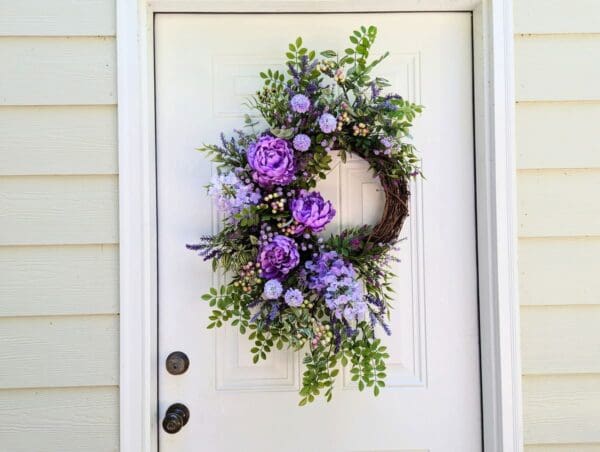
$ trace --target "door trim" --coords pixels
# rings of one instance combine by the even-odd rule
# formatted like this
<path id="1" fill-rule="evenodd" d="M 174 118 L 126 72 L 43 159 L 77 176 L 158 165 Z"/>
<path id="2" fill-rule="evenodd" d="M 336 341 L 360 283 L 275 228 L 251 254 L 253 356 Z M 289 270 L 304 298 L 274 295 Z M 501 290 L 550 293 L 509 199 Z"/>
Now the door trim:
<path id="1" fill-rule="evenodd" d="M 522 451 L 520 347 L 519 342 L 519 310 L 516 261 L 517 216 L 516 209 L 516 180 L 514 138 L 514 102 L 512 0 L 379 0 L 371 7 L 363 0 L 329 0 L 317 2 L 308 0 L 265 0 L 252 2 L 237 0 L 117 0 L 119 182 L 120 252 L 120 446 L 122 452 L 156 452 L 158 448 L 157 376 L 157 285 L 155 141 L 153 14 L 163 12 L 239 13 L 328 12 L 443 12 L 454 11 L 471 12 L 473 19 L 473 48 L 477 226 L 483 438 L 485 452 Z"/>

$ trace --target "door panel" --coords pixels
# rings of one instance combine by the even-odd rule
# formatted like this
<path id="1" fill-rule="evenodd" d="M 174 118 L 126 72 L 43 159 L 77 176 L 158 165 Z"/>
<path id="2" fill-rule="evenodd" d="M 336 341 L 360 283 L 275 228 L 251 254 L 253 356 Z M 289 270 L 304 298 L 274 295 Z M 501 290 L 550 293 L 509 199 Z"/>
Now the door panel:
<path id="1" fill-rule="evenodd" d="M 232 15 L 178 14 L 156 15 L 155 26 L 158 239 L 159 259 L 159 416 L 173 402 L 184 402 L 190 409 L 190 422 L 176 436 L 160 432 L 161 451 L 329 452 L 334 451 L 475 451 L 481 449 L 480 400 L 476 268 L 472 114 L 471 19 L 467 13 Z M 205 330 L 208 307 L 199 297 L 220 280 L 205 262 L 185 249 L 185 245 L 219 229 L 219 218 L 203 187 L 211 178 L 211 164 L 192 149 L 242 125 L 244 99 L 262 85 L 258 73 L 267 67 L 282 68 L 282 56 L 289 42 L 301 34 L 308 47 L 343 49 L 349 32 L 362 24 L 379 26 L 379 36 L 375 51 L 391 51 L 378 73 L 390 79 L 396 92 L 427 107 L 414 128 L 415 142 L 422 153 L 425 179 L 412 185 L 411 214 L 404 228 L 395 283 L 397 297 L 392 315 L 393 336 L 385 338 L 391 350 L 387 387 L 378 398 L 358 391 L 345 374 L 330 404 L 320 401 L 308 407 L 297 407 L 302 368 L 299 353 L 274 352 L 268 361 L 252 365 L 249 341 L 231 328 Z M 362 160 L 354 158 L 343 164 L 336 160 L 327 179 L 318 188 L 335 204 L 338 213 L 327 233 L 349 225 L 377 222 L 383 201 L 380 188 Z M 190 368 L 184 375 L 170 376 L 163 366 L 168 353 L 180 349 L 190 356 Z"/>

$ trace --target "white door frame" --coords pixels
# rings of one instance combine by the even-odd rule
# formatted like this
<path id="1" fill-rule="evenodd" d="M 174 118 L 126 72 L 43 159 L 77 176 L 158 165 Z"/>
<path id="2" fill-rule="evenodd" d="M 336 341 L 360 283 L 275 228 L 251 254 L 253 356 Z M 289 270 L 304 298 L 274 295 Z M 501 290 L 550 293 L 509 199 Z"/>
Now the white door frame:
<path id="1" fill-rule="evenodd" d="M 122 452 L 156 452 L 158 447 L 157 376 L 157 281 L 154 90 L 153 18 L 155 13 L 168 12 L 240 13 L 247 12 L 369 12 L 452 11 L 473 12 L 475 146 L 476 152 L 476 188 L 483 431 L 484 450 L 491 452 L 510 452 L 522 450 L 520 355 L 519 350 L 519 312 L 516 263 L 516 181 L 514 139 L 514 118 L 512 0 L 245 0 L 117 0 L 119 175 L 120 254 L 120 443 Z"/>

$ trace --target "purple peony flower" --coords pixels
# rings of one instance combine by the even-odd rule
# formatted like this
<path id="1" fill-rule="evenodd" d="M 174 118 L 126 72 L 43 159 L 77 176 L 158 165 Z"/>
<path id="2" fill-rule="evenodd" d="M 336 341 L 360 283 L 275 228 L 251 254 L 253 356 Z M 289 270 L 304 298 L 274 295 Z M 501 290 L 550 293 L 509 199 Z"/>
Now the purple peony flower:
<path id="1" fill-rule="evenodd" d="M 302 152 L 306 151 L 310 148 L 311 142 L 311 141 L 310 137 L 304 134 L 299 134 L 294 137 L 293 141 L 293 145 L 294 149 L 295 149 Z"/>
<path id="2" fill-rule="evenodd" d="M 326 226 L 333 218 L 336 212 L 330 201 L 325 201 L 318 191 L 309 192 L 306 190 L 301 190 L 297 198 L 291 201 L 291 207 L 292 215 L 298 224 L 294 230 L 298 233 L 302 232 L 309 227 L 314 232 L 320 232 L 324 230 Z"/>
<path id="3" fill-rule="evenodd" d="M 283 290 L 281 283 L 277 280 L 271 279 L 266 282 L 263 291 L 263 295 L 266 299 L 273 300 L 278 298 L 282 294 Z"/>
<path id="4" fill-rule="evenodd" d="M 286 303 L 291 307 L 297 307 L 301 306 L 304 300 L 303 295 L 301 291 L 297 289 L 288 289 L 285 294 L 284 297 Z"/>
<path id="5" fill-rule="evenodd" d="M 264 135 L 255 142 L 250 145 L 247 150 L 247 159 L 249 164 L 253 171 L 253 178 L 260 186 L 267 187 L 274 185 L 287 185 L 293 180 L 295 169 L 295 163 L 293 155 L 293 151 L 286 140 L 268 135 Z"/>
<path id="6" fill-rule="evenodd" d="M 337 125 L 337 121 L 335 117 L 329 113 L 325 113 L 320 116 L 319 121 L 319 125 L 322 132 L 327 133 L 331 133 L 336 129 Z"/>
<path id="7" fill-rule="evenodd" d="M 290 103 L 291 107 L 294 112 L 300 113 L 304 113 L 308 111 L 310 107 L 310 100 L 305 95 L 301 94 L 296 94 L 291 98 Z"/>
<path id="8" fill-rule="evenodd" d="M 297 266 L 300 260 L 299 253 L 295 241 L 283 235 L 274 235 L 273 240 L 260 247 L 258 257 L 262 272 L 262 276 L 269 279 L 280 279 Z"/>

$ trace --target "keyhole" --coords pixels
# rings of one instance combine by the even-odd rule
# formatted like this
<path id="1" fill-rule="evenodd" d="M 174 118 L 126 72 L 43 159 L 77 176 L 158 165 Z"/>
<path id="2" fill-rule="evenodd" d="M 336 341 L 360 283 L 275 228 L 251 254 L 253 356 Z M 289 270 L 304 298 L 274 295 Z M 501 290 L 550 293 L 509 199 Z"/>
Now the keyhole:
<path id="1" fill-rule="evenodd" d="M 189 359 L 186 354 L 180 351 L 170 353 L 166 360 L 166 368 L 169 373 L 173 375 L 178 375 L 182 374 L 186 372 L 189 366 Z"/>

